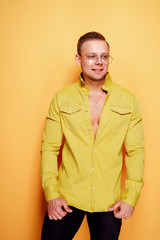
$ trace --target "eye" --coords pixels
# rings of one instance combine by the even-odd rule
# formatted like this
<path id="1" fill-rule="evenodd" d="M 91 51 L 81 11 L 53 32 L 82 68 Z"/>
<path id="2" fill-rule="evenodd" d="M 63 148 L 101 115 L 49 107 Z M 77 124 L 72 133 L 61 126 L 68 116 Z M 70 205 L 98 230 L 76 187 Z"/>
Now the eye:
<path id="1" fill-rule="evenodd" d="M 102 55 L 102 59 L 108 59 L 109 55 L 105 54 L 106 55 Z"/>
<path id="2" fill-rule="evenodd" d="M 95 57 L 95 55 L 88 55 L 87 58 L 90 59 L 94 59 Z"/>

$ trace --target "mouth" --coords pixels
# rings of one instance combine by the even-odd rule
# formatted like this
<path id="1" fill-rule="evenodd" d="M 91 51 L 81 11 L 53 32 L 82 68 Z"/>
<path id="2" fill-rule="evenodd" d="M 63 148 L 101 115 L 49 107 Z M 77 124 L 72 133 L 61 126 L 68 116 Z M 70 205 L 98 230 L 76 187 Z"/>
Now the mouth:
<path id="1" fill-rule="evenodd" d="M 91 70 L 95 72 L 96 73 L 101 73 L 103 70 L 103 68 L 92 68 Z"/>

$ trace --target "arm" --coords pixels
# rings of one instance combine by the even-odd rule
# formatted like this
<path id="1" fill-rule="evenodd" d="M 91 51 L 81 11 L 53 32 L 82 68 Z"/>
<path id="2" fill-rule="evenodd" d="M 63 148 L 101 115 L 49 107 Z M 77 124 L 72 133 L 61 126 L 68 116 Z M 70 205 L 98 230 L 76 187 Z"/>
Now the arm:
<path id="1" fill-rule="evenodd" d="M 125 182 L 125 188 L 122 196 L 122 200 L 127 203 L 134 207 L 135 207 L 138 201 L 141 191 L 142 188 L 144 184 L 143 180 L 144 164 L 144 141 L 143 137 L 142 120 L 138 103 L 135 99 L 135 102 L 132 113 L 132 117 L 129 126 L 124 142 L 126 150 L 125 162 L 127 173 L 127 178 Z"/>
<path id="2" fill-rule="evenodd" d="M 59 193 L 58 190 L 58 174 L 57 157 L 59 153 L 60 147 L 61 147 L 63 134 L 61 126 L 59 112 L 56 95 L 55 95 L 50 105 L 50 106 L 45 126 L 43 135 L 41 152 L 42 152 L 41 170 L 42 186 L 43 187 L 46 199 L 48 202 L 48 214 L 50 219 L 55 219 L 53 220 L 61 219 L 68 213 L 66 212 L 71 212 L 71 211 L 67 204 L 65 200 L 61 198 Z M 62 207 L 63 205 L 64 209 L 63 211 Z"/>
<path id="3" fill-rule="evenodd" d="M 130 123 L 128 129 L 124 142 L 126 150 L 125 162 L 126 166 L 127 174 L 127 178 L 125 182 L 125 188 L 120 201 L 115 204 L 110 208 L 109 207 L 109 211 L 114 211 L 115 216 L 119 218 L 123 217 L 123 218 L 127 219 L 132 215 L 139 198 L 141 190 L 144 184 L 143 180 L 144 162 L 144 144 L 143 135 L 142 124 L 142 120 L 139 108 L 138 102 L 135 100 Z"/>
<path id="4" fill-rule="evenodd" d="M 58 168 L 57 157 L 59 153 L 60 147 L 62 143 L 63 132 L 62 131 L 60 120 L 59 112 L 56 95 L 55 95 L 50 105 L 43 134 L 41 152 L 42 152 L 41 165 L 41 170 L 42 188 L 43 186 L 45 196 L 47 201 L 60 197 L 59 193 L 58 192 L 58 180 L 57 182 L 58 174 Z"/>

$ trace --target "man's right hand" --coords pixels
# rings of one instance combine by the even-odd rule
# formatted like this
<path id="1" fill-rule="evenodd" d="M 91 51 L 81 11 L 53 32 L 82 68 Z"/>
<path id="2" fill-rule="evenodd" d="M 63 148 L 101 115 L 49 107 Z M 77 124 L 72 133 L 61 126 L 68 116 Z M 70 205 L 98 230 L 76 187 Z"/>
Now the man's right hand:
<path id="1" fill-rule="evenodd" d="M 50 220 L 54 219 L 55 220 L 61 220 L 65 215 L 66 217 L 67 212 L 71 213 L 72 211 L 67 204 L 67 203 L 64 199 L 60 197 L 61 198 L 58 198 L 48 201 L 48 215 Z"/>

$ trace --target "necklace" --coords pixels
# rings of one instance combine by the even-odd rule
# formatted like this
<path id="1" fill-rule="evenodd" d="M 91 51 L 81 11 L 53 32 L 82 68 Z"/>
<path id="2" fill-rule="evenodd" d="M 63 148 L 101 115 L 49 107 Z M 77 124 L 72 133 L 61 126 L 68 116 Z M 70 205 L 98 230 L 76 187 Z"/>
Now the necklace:
<path id="1" fill-rule="evenodd" d="M 102 98 L 102 93 L 101 96 L 97 99 L 99 100 L 92 99 L 92 101 L 94 102 L 94 106 L 97 110 L 99 106 L 99 104 L 98 104 L 101 98 Z"/>

